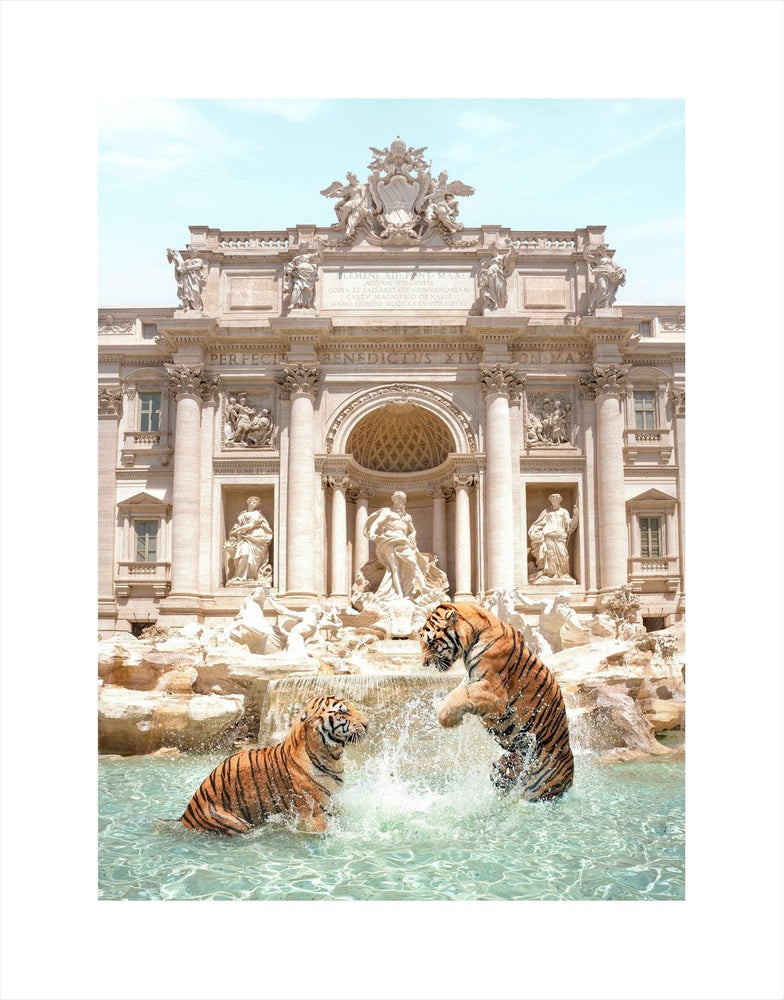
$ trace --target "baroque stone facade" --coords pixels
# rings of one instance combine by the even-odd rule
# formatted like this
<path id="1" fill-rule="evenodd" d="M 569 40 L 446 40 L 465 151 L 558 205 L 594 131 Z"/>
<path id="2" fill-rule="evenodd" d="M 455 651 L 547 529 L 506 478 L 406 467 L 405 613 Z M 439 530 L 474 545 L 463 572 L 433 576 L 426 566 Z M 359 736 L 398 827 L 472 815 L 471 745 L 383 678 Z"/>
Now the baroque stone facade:
<path id="1" fill-rule="evenodd" d="M 146 624 L 229 623 L 258 580 L 232 580 L 224 553 L 250 496 L 272 533 L 264 579 L 290 608 L 321 601 L 347 608 L 358 573 L 374 554 L 364 526 L 399 491 L 405 492 L 420 551 L 433 555 L 455 599 L 477 598 L 497 588 L 515 587 L 537 600 L 568 585 L 572 609 L 594 614 L 620 585 L 631 583 L 639 595 L 643 620 L 670 625 L 684 616 L 685 313 L 683 306 L 629 306 L 615 301 L 627 278 L 605 241 L 604 225 L 559 232 L 518 231 L 494 225 L 467 229 L 458 221 L 458 199 L 475 191 L 441 171 L 433 178 L 427 158 L 398 138 L 385 149 L 373 149 L 366 183 L 353 172 L 320 192 L 335 203 L 336 222 L 277 231 L 230 231 L 195 226 L 183 251 L 161 249 L 174 265 L 172 296 L 180 308 L 99 309 L 99 629 L 139 631 Z"/>

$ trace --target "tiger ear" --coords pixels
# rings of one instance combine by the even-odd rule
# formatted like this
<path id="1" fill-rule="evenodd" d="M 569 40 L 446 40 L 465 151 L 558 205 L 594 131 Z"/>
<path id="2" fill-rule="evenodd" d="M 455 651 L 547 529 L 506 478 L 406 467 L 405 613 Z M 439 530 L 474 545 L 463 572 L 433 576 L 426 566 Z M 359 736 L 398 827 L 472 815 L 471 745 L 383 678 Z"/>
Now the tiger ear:
<path id="1" fill-rule="evenodd" d="M 458 619 L 458 612 L 453 608 L 447 613 L 446 618 L 448 624 L 453 627 L 457 625 Z"/>
<path id="2" fill-rule="evenodd" d="M 308 712 L 306 711 L 308 710 L 304 711 L 300 717 L 300 721 L 302 722 L 306 721 L 308 717 Z"/>

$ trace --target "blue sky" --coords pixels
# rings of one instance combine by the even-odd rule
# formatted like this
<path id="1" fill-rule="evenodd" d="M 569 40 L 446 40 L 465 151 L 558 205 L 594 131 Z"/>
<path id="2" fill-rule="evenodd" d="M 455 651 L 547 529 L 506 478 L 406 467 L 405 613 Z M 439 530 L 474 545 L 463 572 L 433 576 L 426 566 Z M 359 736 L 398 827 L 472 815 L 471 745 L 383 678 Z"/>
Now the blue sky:
<path id="1" fill-rule="evenodd" d="M 570 229 L 604 223 L 618 262 L 627 268 L 627 283 L 618 303 L 684 303 L 684 100 L 675 99 L 302 99 L 125 100 L 102 103 L 99 114 L 99 304 L 104 305 L 176 305 L 175 287 L 165 248 L 186 245 L 189 225 L 204 224 L 223 229 L 282 229 L 299 223 L 332 224 L 334 203 L 318 193 L 349 170 L 366 179 L 371 146 L 385 148 L 398 134 L 413 147 L 424 146 L 434 168 L 475 187 L 475 196 L 461 199 L 460 218 L 465 225 L 500 224 L 516 229 Z"/>

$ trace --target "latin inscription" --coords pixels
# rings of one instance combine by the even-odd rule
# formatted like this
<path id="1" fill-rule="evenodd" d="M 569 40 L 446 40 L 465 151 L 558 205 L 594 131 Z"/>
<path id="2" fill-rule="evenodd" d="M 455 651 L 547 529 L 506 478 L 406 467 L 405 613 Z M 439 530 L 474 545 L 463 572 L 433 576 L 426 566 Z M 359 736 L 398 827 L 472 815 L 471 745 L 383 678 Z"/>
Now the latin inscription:
<path id="1" fill-rule="evenodd" d="M 411 309 L 466 310 L 471 307 L 476 297 L 474 277 L 470 271 L 448 270 L 389 270 L 337 271 L 324 269 L 322 275 L 322 308 L 326 310 L 380 310 Z"/>

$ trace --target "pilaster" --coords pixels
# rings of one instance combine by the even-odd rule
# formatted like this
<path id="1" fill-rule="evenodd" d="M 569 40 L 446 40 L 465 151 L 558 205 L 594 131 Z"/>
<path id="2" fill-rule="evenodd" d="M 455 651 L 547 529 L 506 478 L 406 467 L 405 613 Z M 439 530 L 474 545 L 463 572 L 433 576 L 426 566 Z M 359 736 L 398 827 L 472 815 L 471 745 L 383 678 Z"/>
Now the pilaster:
<path id="1" fill-rule="evenodd" d="M 117 562 L 115 533 L 117 516 L 116 465 L 119 422 L 122 415 L 123 398 L 120 386 L 99 387 L 98 394 L 98 504 L 97 519 L 98 551 L 98 608 L 99 628 L 113 628 L 118 614 L 114 591 L 114 582 Z"/>

